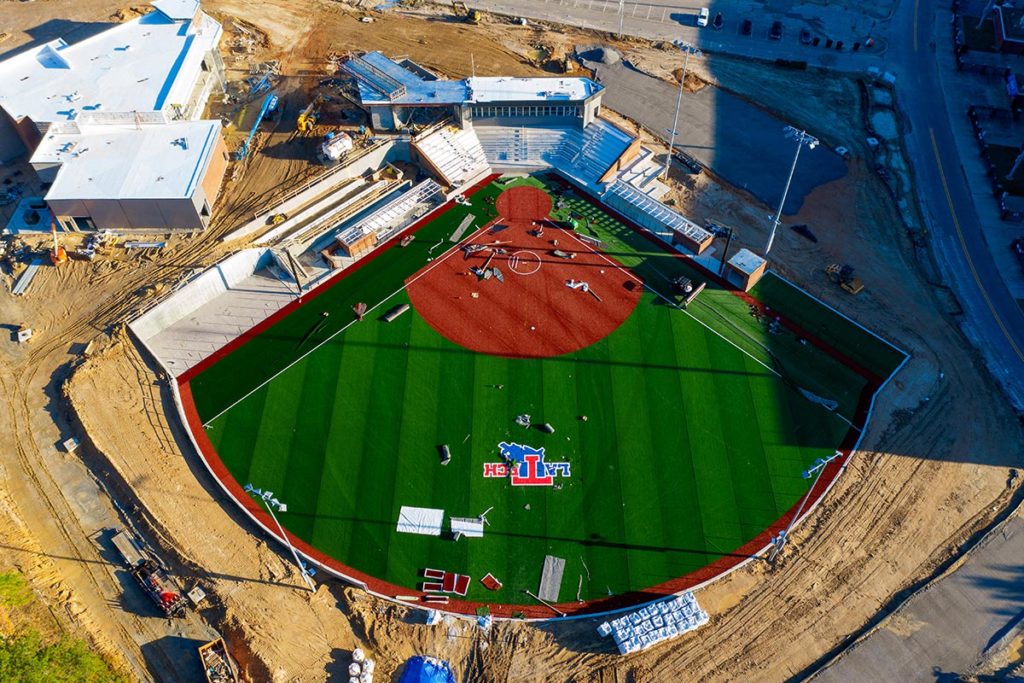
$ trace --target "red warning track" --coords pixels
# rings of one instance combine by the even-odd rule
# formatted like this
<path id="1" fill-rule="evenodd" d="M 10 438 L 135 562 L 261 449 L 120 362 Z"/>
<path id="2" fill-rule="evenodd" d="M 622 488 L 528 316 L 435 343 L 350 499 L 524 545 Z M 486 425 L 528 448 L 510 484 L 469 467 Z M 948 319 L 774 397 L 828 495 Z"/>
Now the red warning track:
<path id="1" fill-rule="evenodd" d="M 495 200 L 500 219 L 440 261 L 430 263 L 407 280 L 407 291 L 414 308 L 433 329 L 452 342 L 477 352 L 508 357 L 550 357 L 572 352 L 602 340 L 626 320 L 640 300 L 642 281 L 622 266 L 576 236 L 571 230 L 558 229 L 548 217 L 552 199 L 540 189 L 524 185 L 506 190 Z"/>

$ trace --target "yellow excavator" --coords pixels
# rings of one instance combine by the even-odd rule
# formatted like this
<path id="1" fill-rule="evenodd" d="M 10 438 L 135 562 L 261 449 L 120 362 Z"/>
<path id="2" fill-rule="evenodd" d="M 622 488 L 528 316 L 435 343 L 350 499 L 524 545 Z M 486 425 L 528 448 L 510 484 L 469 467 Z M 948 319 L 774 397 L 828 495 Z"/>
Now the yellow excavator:
<path id="1" fill-rule="evenodd" d="M 310 133 L 319 118 L 320 112 L 320 107 L 324 100 L 323 95 L 318 95 L 298 116 L 296 122 L 296 128 L 300 134 L 305 134 Z"/>
<path id="2" fill-rule="evenodd" d="M 477 10 L 473 10 L 469 9 L 465 2 L 457 1 L 453 0 L 452 4 L 453 12 L 456 17 L 461 18 L 466 22 L 473 25 L 479 24 L 482 18 L 481 12 Z"/>

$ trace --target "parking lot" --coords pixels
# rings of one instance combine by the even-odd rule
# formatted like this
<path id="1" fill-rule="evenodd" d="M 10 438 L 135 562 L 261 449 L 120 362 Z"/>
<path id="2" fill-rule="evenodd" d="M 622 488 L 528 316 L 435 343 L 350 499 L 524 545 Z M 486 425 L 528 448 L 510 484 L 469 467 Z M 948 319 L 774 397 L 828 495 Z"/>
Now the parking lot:
<path id="1" fill-rule="evenodd" d="M 897 0 L 868 0 L 864 2 L 807 2 L 780 0 L 669 0 L 626 1 L 620 18 L 618 0 L 500 0 L 486 3 L 486 9 L 528 18 L 567 22 L 587 28 L 624 33 L 658 39 L 688 41 L 710 51 L 774 60 L 806 61 L 809 65 L 861 72 L 870 66 L 882 66 L 881 56 L 888 45 L 889 21 Z M 697 21 L 702 6 L 709 10 L 709 26 L 699 28 Z M 777 39 L 769 37 L 775 21 L 778 25 Z M 721 14 L 721 27 L 715 28 L 715 16 Z"/>
<path id="2" fill-rule="evenodd" d="M 685 94 L 681 102 L 676 148 L 689 154 L 734 186 L 747 190 L 759 200 L 774 208 L 780 199 L 795 150 L 795 143 L 782 133 L 786 122 L 736 96 L 715 87 L 706 87 L 698 92 Z M 636 121 L 667 142 L 675 110 L 678 89 L 663 81 L 643 73 L 621 62 L 611 65 L 587 62 L 588 67 L 596 69 L 599 82 L 607 88 L 603 102 L 610 108 Z M 844 177 L 847 172 L 845 164 L 835 152 L 822 145 L 802 151 L 785 208 L 787 214 L 796 214 L 807 195 L 817 186 Z"/>

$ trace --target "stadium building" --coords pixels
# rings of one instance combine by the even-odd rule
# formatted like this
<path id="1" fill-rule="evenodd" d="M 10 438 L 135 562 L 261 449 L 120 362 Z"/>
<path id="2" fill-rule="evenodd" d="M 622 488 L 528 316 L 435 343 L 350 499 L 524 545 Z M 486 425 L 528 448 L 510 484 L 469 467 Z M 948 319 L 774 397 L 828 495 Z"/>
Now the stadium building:
<path id="1" fill-rule="evenodd" d="M 459 80 L 443 80 L 411 61 L 396 62 L 376 51 L 348 60 L 342 68 L 356 80 L 361 104 L 369 112 L 374 129 L 412 132 L 411 156 L 447 187 L 467 186 L 492 173 L 527 173 L 551 169 L 617 211 L 649 229 L 665 235 L 691 253 L 700 254 L 711 245 L 713 235 L 659 201 L 668 188 L 657 179 L 662 169 L 651 151 L 642 147 L 639 138 L 601 116 L 602 86 L 587 77 L 475 77 Z"/>
<path id="2" fill-rule="evenodd" d="M 200 9 L 199 0 L 156 0 L 150 13 L 70 45 L 61 38 L 26 51 L 0 63 L 0 160 L 9 161 L 27 154 L 41 181 L 51 185 L 45 198 L 58 222 L 66 229 L 201 229 L 206 226 L 226 168 L 226 153 L 218 121 L 198 121 L 212 92 L 223 90 L 223 65 L 218 50 L 222 27 Z"/>

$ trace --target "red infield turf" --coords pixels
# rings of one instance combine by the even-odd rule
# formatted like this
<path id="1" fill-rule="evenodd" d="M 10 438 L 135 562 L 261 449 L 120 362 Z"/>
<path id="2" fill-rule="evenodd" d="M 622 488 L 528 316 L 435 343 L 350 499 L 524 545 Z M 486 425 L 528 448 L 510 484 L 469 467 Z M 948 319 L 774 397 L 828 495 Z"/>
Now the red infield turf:
<path id="1" fill-rule="evenodd" d="M 462 244 L 463 248 L 431 263 L 407 280 L 407 291 L 414 308 L 435 331 L 458 345 L 482 353 L 511 357 L 547 357 L 569 353 L 599 341 L 613 331 L 630 315 L 641 295 L 642 281 L 608 256 L 598 252 L 578 238 L 573 231 L 557 229 L 548 217 L 551 207 L 551 197 L 536 187 L 520 186 L 505 191 L 495 200 L 500 219 Z M 496 267 L 504 281 L 493 274 L 485 280 L 477 274 Z M 470 244 L 488 247 L 470 254 L 464 249 Z M 586 282 L 586 289 L 568 287 L 567 282 Z M 555 255 L 555 250 L 574 256 L 570 259 Z"/>

